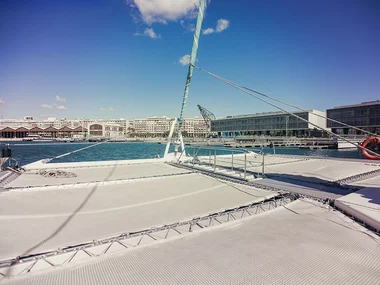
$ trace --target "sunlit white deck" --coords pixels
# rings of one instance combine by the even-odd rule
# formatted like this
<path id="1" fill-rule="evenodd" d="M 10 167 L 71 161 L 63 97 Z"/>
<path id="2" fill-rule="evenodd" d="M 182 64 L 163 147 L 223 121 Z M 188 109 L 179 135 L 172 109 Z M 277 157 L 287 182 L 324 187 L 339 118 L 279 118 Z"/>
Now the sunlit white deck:
<path id="1" fill-rule="evenodd" d="M 201 162 L 200 167 L 206 167 L 214 159 L 217 168 L 226 169 L 230 170 L 233 164 L 235 169 L 242 168 L 245 164 L 247 172 L 259 173 L 264 169 L 266 179 L 255 181 L 256 185 L 280 188 L 282 190 L 318 198 L 336 199 L 336 206 L 380 232 L 380 165 L 379 161 L 371 161 L 367 160 L 351 159 L 300 157 L 276 155 L 267 155 L 265 156 L 249 153 L 245 155 L 239 154 L 233 156 L 229 155 L 223 155 L 215 158 L 202 156 L 197 159 Z M 264 168 L 262 164 L 264 160 Z M 359 190 L 364 187 L 366 189 Z"/>
<path id="2" fill-rule="evenodd" d="M 42 253 L 128 233 L 175 223 L 266 200 L 279 194 L 274 189 L 318 198 L 335 199 L 338 206 L 359 203 L 353 208 L 357 217 L 365 216 L 380 224 L 379 201 L 374 198 L 379 189 L 379 182 L 375 175 L 380 168 L 379 164 L 365 161 L 277 156 L 273 155 L 265 156 L 265 173 L 269 178 L 255 180 L 253 175 L 260 166 L 262 157 L 247 154 L 247 171 L 251 175 L 244 185 L 204 173 L 201 168 L 181 167 L 166 164 L 163 159 L 66 163 L 34 163 L 27 166 L 27 171 L 12 181 L 4 184 L 0 196 L 0 262 L 20 256 Z M 281 282 L 296 284 L 332 282 L 346 284 L 367 276 L 368 284 L 372 284 L 380 269 L 378 247 L 378 237 L 340 213 L 325 209 L 326 206 L 311 200 L 305 200 L 261 214 L 257 218 L 243 219 L 236 223 L 208 229 L 180 240 L 119 253 L 125 255 L 98 257 L 79 266 L 66 264 L 58 271 L 49 269 L 34 278 L 35 272 L 4 281 L 12 283 L 27 281 L 31 284 L 77 284 L 108 284 L 191 283 L 236 283 L 235 280 L 250 284 L 261 281 L 265 284 Z M 217 156 L 216 169 L 228 176 L 242 177 L 240 167 L 244 155 L 234 155 L 235 170 L 230 170 L 231 156 Z M 71 177 L 45 177 L 38 172 L 42 169 L 70 173 Z M 208 264 L 207 269 L 198 273 L 198 277 L 186 275 L 184 268 L 188 267 L 201 269 L 202 265 Z M 353 190 L 345 186 L 357 187 L 372 186 L 367 192 L 350 194 Z M 120 264 L 131 269 L 115 277 Z M 345 279 L 348 271 L 355 273 L 358 279 Z M 199 161 L 208 162 L 210 157 L 199 157 Z M 8 269 L 2 268 L 0 274 L 7 275 Z M 333 275 L 332 268 L 340 272 L 347 272 Z M 100 270 L 104 279 L 93 272 Z M 155 271 L 144 276 L 144 270 Z M 271 274 L 265 272 L 266 268 L 271 268 Z M 339 181 L 344 181 L 344 187 L 340 187 Z M 193 165 L 183 161 L 180 165 Z M 62 274 L 71 280 L 62 279 Z M 361 232 L 371 234 L 371 238 Z"/>
<path id="3" fill-rule="evenodd" d="M 338 212 L 326 209 L 324 205 L 308 200 L 299 200 L 280 208 L 258 215 L 218 226 L 166 242 L 124 251 L 113 256 L 98 257 L 87 263 L 66 265 L 60 268 L 54 268 L 6 280 L 3 284 L 28 284 L 32 285 L 67 284 L 95 285 L 100 284 L 346 284 L 377 284 L 380 279 L 380 253 L 379 238 L 369 232 Z"/>
<path id="4" fill-rule="evenodd" d="M 355 159 L 340 159 L 304 157 L 289 156 L 283 155 L 265 155 L 264 164 L 264 171 L 267 176 L 281 180 L 300 180 L 318 183 L 326 183 L 338 181 L 345 178 L 370 172 L 375 170 L 380 171 L 380 163 L 377 161 L 372 161 Z M 257 172 L 262 170 L 262 164 L 263 160 L 262 155 L 257 155 L 253 153 L 246 154 L 247 171 Z M 231 167 L 232 155 L 219 155 L 216 160 L 216 165 L 227 167 Z M 233 159 L 235 168 L 242 168 L 244 165 L 244 155 L 240 154 L 235 154 Z M 214 162 L 212 154 L 210 157 L 204 156 L 198 157 L 203 163 Z"/>
<path id="5" fill-rule="evenodd" d="M 318 198 L 336 199 L 344 195 L 350 194 L 353 190 L 364 186 L 373 181 L 371 185 L 375 187 L 380 185 L 377 180 L 373 180 L 380 172 L 380 163 L 370 161 L 354 159 L 348 159 L 303 157 L 280 155 L 265 155 L 264 160 L 262 155 L 258 155 L 254 153 L 247 153 L 247 154 L 221 155 L 214 157 L 214 155 L 197 157 L 195 167 L 219 171 L 230 172 L 246 169 L 247 176 L 254 174 L 262 177 L 262 171 L 267 179 L 254 182 L 263 186 L 270 186 L 280 188 L 286 191 L 312 196 Z"/>
<path id="6" fill-rule="evenodd" d="M 350 215 L 370 226 L 380 232 L 380 187 L 379 186 L 375 187 L 370 187 L 362 189 L 354 193 L 338 198 L 335 202 L 336 207 L 344 211 Z"/>
<path id="7" fill-rule="evenodd" d="M 78 176 L 71 178 L 46 178 L 34 173 L 26 172 L 10 184 L 13 187 L 18 186 L 17 190 L 3 192 L 0 196 L 0 259 L 12 258 L 21 255 L 31 254 L 107 237 L 118 234 L 136 231 L 180 221 L 265 199 L 276 195 L 276 193 L 217 180 L 158 162 L 114 167 L 86 167 L 69 169 Z M 22 188 L 28 185 L 39 186 L 32 188 Z M 67 183 L 59 182 L 66 179 Z M 93 181 L 108 181 L 87 183 Z M 58 181 L 61 185 L 55 186 Z"/>
<path id="8" fill-rule="evenodd" d="M 6 185 L 5 188 L 22 188 L 53 185 L 84 184 L 96 182 L 140 179 L 183 174 L 191 172 L 184 170 L 169 166 L 161 162 L 154 161 L 152 162 L 130 164 L 96 164 L 85 162 L 87 163 L 76 163 L 69 167 L 70 164 L 66 163 L 62 165 L 56 163 L 52 164 L 48 164 L 50 168 L 44 168 L 41 170 L 60 170 L 75 174 L 77 177 L 45 177 L 39 174 L 39 169 L 32 168 L 17 179 Z"/>
<path id="9" fill-rule="evenodd" d="M 265 169 L 266 174 L 279 176 L 286 178 L 304 180 L 316 182 L 318 183 L 338 181 L 348 177 L 365 173 L 376 170 L 380 170 L 380 164 L 368 163 L 368 161 L 362 160 L 355 161 L 332 159 L 325 158 L 327 159 L 312 159 L 296 162 L 289 164 L 268 165 Z"/>

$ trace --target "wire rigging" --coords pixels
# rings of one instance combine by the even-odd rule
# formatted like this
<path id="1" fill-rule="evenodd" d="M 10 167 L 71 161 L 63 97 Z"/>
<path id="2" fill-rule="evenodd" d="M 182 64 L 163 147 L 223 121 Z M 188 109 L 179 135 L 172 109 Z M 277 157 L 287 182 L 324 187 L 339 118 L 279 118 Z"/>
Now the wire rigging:
<path id="1" fill-rule="evenodd" d="M 92 145 L 88 146 L 72 151 L 71 151 L 67 153 L 56 156 L 52 158 L 49 158 L 43 161 L 46 163 L 47 163 L 55 159 L 58 159 L 69 155 L 80 151 L 94 147 L 98 145 L 100 145 L 108 142 L 112 140 L 113 138 L 106 140 L 102 142 L 96 143 Z"/>
<path id="2" fill-rule="evenodd" d="M 300 108 L 292 104 L 282 101 L 270 96 L 243 86 L 241 86 L 245 89 L 260 95 L 264 97 L 268 98 L 272 100 L 283 104 L 294 108 L 304 112 L 307 112 L 307 110 Z M 358 128 L 354 126 L 349 125 L 345 123 L 335 120 L 326 116 L 321 115 L 313 112 L 313 114 L 317 116 L 333 122 L 338 123 L 341 125 L 355 129 L 373 136 L 377 136 L 376 137 L 379 135 L 370 132 L 363 129 Z"/>
<path id="3" fill-rule="evenodd" d="M 268 98 L 272 100 L 291 107 L 304 112 L 308 112 L 307 110 L 300 108 L 297 106 L 280 100 L 273 97 L 260 92 L 249 88 L 242 85 L 239 85 L 225 78 L 223 78 L 225 81 L 235 85 L 240 86 L 240 87 L 264 97 Z M 378 135 L 360 128 L 344 123 L 340 121 L 335 120 L 326 116 L 325 116 L 312 112 L 312 114 L 329 121 L 334 122 L 347 127 L 363 132 L 372 136 L 374 136 L 378 137 Z M 208 72 L 201 68 L 194 65 L 194 67 L 198 69 L 207 73 Z"/>
<path id="4" fill-rule="evenodd" d="M 193 64 L 192 64 L 194 68 L 204 72 L 209 75 L 235 88 L 249 95 L 282 111 L 290 115 L 310 124 L 311 125 L 328 133 L 333 136 L 340 138 L 340 139 L 349 143 L 378 157 L 380 157 L 380 154 L 356 144 L 341 136 L 321 127 L 285 109 L 254 94 L 253 92 L 257 93 L 255 92 L 257 91 L 250 92 L 252 91 L 247 91 L 244 87 L 224 78 L 210 72 Z M 269 96 L 262 93 L 260 93 L 260 95 L 264 95 L 268 97 L 269 99 Z"/>

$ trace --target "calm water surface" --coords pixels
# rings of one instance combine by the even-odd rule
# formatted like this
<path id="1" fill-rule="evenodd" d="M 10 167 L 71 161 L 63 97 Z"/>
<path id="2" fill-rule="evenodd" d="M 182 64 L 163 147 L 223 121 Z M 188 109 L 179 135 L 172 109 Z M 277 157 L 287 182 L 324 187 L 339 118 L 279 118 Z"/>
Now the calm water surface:
<path id="1" fill-rule="evenodd" d="M 124 143 L 104 143 L 52 161 L 57 162 L 68 162 L 91 161 L 133 159 L 153 158 L 158 155 L 162 157 L 165 150 L 165 144 L 132 142 Z M 0 142 L 1 148 L 7 143 L 11 144 L 12 156 L 18 161 L 20 165 L 24 165 L 42 159 L 50 158 L 88 146 L 95 144 L 93 143 L 70 143 L 50 142 Z M 277 147 L 275 150 L 277 154 L 316 156 L 351 158 L 360 158 L 359 151 L 355 149 L 349 150 L 301 150 L 297 148 L 293 148 Z M 273 153 L 273 149 L 267 148 L 263 151 L 269 153 Z M 208 154 L 208 151 L 199 151 L 200 155 Z M 223 154 L 221 150 L 216 154 Z M 252 148 L 253 151 L 258 149 Z M 170 150 L 173 151 L 173 146 Z"/>

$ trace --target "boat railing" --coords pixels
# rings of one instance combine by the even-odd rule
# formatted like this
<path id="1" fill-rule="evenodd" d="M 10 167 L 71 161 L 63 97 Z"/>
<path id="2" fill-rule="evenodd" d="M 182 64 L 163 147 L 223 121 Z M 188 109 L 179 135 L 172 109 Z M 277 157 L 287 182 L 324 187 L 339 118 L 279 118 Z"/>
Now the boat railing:
<path id="1" fill-rule="evenodd" d="M 185 160 L 183 157 L 187 152 L 188 161 L 192 167 L 200 165 L 211 167 L 212 171 L 216 172 L 221 169 L 234 171 L 243 173 L 244 179 L 247 179 L 247 173 L 251 173 L 254 172 L 255 177 L 264 177 L 265 154 L 262 150 L 252 151 L 254 150 L 240 149 L 234 149 L 226 147 L 198 146 L 187 146 L 180 154 L 177 160 L 178 164 Z M 261 155 L 263 159 L 259 162 L 253 162 L 246 158 L 253 154 L 256 156 Z M 251 171 L 251 169 L 258 167 L 257 171 Z"/>
<path id="2" fill-rule="evenodd" d="M 0 171 L 4 170 L 2 169 L 10 168 L 17 169 L 19 166 L 19 164 L 17 160 L 12 157 L 1 157 L 0 162 Z"/>

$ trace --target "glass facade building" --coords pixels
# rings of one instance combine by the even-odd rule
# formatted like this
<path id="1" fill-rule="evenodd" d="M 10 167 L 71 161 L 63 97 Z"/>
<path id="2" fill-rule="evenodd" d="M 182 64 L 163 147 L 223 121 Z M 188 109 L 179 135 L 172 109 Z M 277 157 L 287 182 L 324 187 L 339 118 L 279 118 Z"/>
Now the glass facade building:
<path id="1" fill-rule="evenodd" d="M 281 112 L 274 112 L 270 113 L 264 113 L 235 116 L 230 116 L 222 119 L 218 119 L 211 121 L 211 131 L 223 136 L 231 136 L 243 134 L 246 135 L 295 135 L 310 135 L 315 128 L 311 124 L 289 114 Z M 293 112 L 298 116 L 315 124 L 319 127 L 326 128 L 326 120 L 313 115 L 313 112 L 317 113 L 323 116 L 326 116 L 324 112 L 313 110 L 305 112 Z"/>
<path id="2" fill-rule="evenodd" d="M 343 106 L 336 107 L 327 110 L 327 117 L 344 123 L 353 126 L 366 130 L 371 132 L 380 134 L 380 101 L 367 102 L 364 102 L 360 104 Z M 331 128 L 334 133 L 348 135 L 358 135 L 362 134 L 360 131 L 347 127 L 335 122 L 327 121 L 327 127 Z"/>

